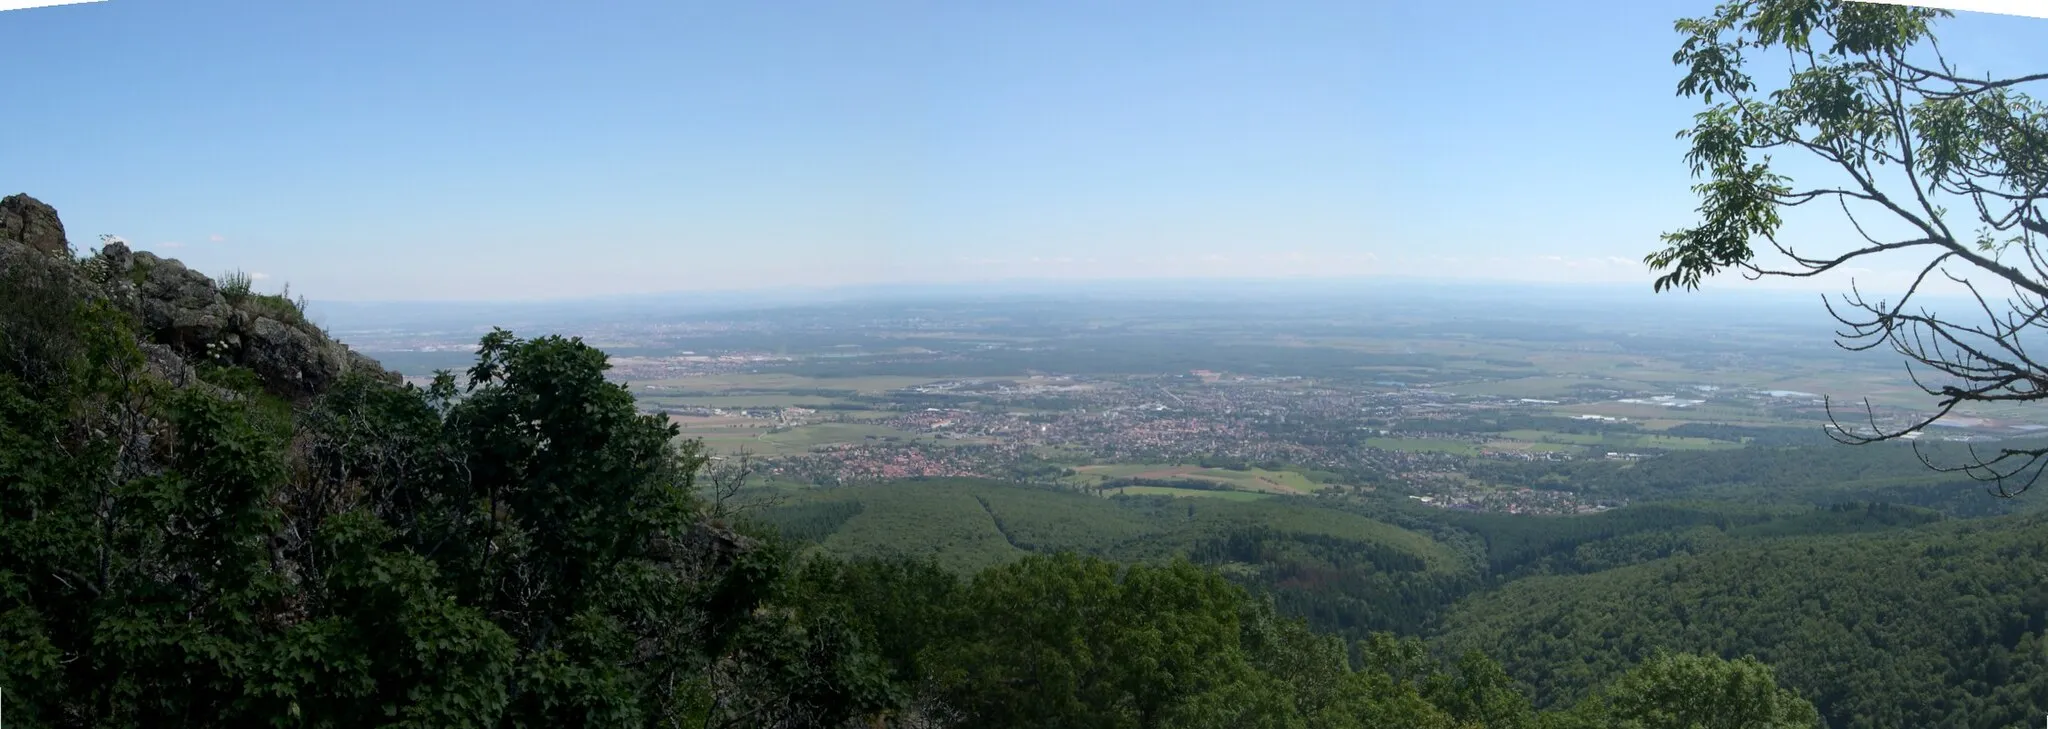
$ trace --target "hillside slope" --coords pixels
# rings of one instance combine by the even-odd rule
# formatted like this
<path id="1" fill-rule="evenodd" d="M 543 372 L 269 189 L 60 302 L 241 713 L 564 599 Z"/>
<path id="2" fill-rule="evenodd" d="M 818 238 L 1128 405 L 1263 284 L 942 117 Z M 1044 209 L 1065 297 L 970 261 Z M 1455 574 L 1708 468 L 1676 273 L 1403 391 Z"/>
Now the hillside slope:
<path id="1" fill-rule="evenodd" d="M 2004 727 L 2038 719 L 2031 708 L 2048 702 L 2048 579 L 2048 518 L 2017 516 L 1970 522 L 1948 521 L 1902 532 L 1765 540 L 1586 575 L 1530 578 L 1468 599 L 1446 617 L 1438 644 L 1448 650 L 1482 649 L 1501 660 L 1508 672 L 1531 685 L 1540 704 L 1562 705 L 1660 648 L 1735 656 L 1752 654 L 1777 668 L 1785 683 L 1813 700 L 1834 727 Z"/>
<path id="2" fill-rule="evenodd" d="M 1032 555 L 1067 551 L 1131 562 L 1163 562 L 1182 557 L 1219 568 L 1238 582 L 1272 594 L 1285 613 L 1307 617 L 1320 628 L 1359 637 L 1372 630 L 1418 631 L 1438 607 L 1478 582 L 1478 564 L 1430 535 L 1349 511 L 1293 500 L 1237 501 L 1162 497 L 1098 497 L 977 479 L 931 479 L 785 493 L 786 501 L 758 516 L 790 537 L 817 544 L 820 552 L 849 558 L 905 556 L 930 559 L 961 575 Z"/>

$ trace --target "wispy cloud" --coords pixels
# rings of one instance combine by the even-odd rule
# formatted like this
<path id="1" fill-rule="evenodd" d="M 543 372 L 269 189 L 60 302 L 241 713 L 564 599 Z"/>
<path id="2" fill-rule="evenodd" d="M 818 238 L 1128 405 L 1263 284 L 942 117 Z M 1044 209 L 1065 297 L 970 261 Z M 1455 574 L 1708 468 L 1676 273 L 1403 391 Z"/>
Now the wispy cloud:
<path id="1" fill-rule="evenodd" d="M 225 242 L 227 239 L 222 235 L 217 233 L 209 235 L 209 240 L 212 242 Z"/>

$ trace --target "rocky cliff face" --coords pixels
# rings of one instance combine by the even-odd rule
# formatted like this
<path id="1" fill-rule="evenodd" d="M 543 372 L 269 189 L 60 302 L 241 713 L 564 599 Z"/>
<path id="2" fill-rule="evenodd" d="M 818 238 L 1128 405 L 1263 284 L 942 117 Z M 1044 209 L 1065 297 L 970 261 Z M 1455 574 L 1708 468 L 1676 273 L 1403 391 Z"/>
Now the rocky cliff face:
<path id="1" fill-rule="evenodd" d="M 317 395 L 349 372 L 364 372 L 396 384 L 400 377 L 328 336 L 322 329 L 304 320 L 296 305 L 279 297 L 229 290 L 176 260 L 130 250 L 125 244 L 110 241 L 91 257 L 75 259 L 55 209 L 24 194 L 0 198 L 0 265 L 28 265 L 69 277 L 93 296 L 102 297 L 134 317 L 152 370 L 175 380 L 189 380 L 192 364 L 207 361 L 249 368 L 275 394 L 297 400 Z"/>
<path id="2" fill-rule="evenodd" d="M 0 198 L 0 241 L 15 241 L 34 250 L 53 255 L 70 256 L 70 250 L 63 226 L 54 209 L 24 194 Z"/>

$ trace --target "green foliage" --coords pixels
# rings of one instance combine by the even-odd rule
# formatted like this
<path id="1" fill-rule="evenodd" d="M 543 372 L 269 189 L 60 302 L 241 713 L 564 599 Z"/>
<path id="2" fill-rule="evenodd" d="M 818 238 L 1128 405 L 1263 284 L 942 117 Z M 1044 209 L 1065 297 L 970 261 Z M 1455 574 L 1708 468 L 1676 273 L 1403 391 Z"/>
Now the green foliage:
<path id="1" fill-rule="evenodd" d="M 1575 718 L 1593 725 L 1632 729 L 1809 729 L 1820 725 L 1820 717 L 1811 704 L 1790 691 L 1780 687 L 1770 667 L 1748 656 L 1732 661 L 1710 656 L 1659 653 L 1633 668 L 1573 713 Z"/>
<path id="2" fill-rule="evenodd" d="M 961 575 L 1031 555 L 1068 551 L 1128 561 L 1165 562 L 1182 557 L 1222 568 L 1236 581 L 1272 594 L 1288 614 L 1308 617 L 1317 628 L 1359 637 L 1372 630 L 1419 630 L 1437 607 L 1447 604 L 1476 582 L 1472 565 L 1431 538 L 1364 515 L 1302 503 L 1242 503 L 1123 497 L 1112 499 L 970 479 L 928 479 L 867 486 L 804 491 L 761 517 L 789 534 L 817 542 L 826 553 L 847 557 L 927 557 Z"/>
<path id="3" fill-rule="evenodd" d="M 776 506 L 757 515 L 756 519 L 774 529 L 785 538 L 799 542 L 818 542 L 839 529 L 849 520 L 860 513 L 865 507 L 861 501 L 820 501 Z"/>
<path id="4" fill-rule="evenodd" d="M 1664 235 L 1668 248 L 1646 257 L 1652 268 L 1669 271 L 1656 280 L 1656 288 L 1696 288 L 1703 278 L 1726 268 L 1750 266 L 1753 240 L 1775 239 L 1785 208 L 1836 194 L 1794 190 L 1789 177 L 1773 169 L 1768 153 L 1775 149 L 1810 152 L 1840 164 L 1854 180 L 1848 198 L 1882 199 L 1870 169 L 1890 159 L 1942 179 L 1966 160 L 1980 160 L 1987 141 L 1964 133 L 1973 126 L 1958 121 L 1958 109 L 1974 105 L 1939 98 L 1914 105 L 1896 80 L 1915 75 L 1905 55 L 1919 43 L 1930 39 L 1929 23 L 1946 11 L 1823 0 L 1769 0 L 1725 3 L 1710 16 L 1679 20 L 1675 28 L 1686 37 L 1672 61 L 1687 70 L 1678 93 L 1700 98 L 1708 107 L 1697 114 L 1695 126 L 1679 135 L 1691 143 L 1685 159 L 1695 176 L 1707 178 L 1693 188 L 1701 199 L 1701 224 Z M 1786 85 L 1759 97 L 1757 81 L 1745 70 L 1746 52 L 1787 51 L 1797 59 Z M 1895 145 L 1915 146 L 1931 152 L 1918 160 L 1910 151 L 1898 159 Z M 1908 117 L 1931 121 L 1909 127 L 1899 121 Z"/>
<path id="5" fill-rule="evenodd" d="M 1779 448 L 1751 447 L 1729 452 L 1674 452 L 1636 463 L 1597 461 L 1473 464 L 1470 476 L 1490 483 L 1537 488 L 1561 488 L 1642 502 L 1659 501 L 1758 503 L 1792 506 L 1822 506 L 1846 502 L 1882 502 L 1931 508 L 1953 516 L 1985 516 L 2026 508 L 2026 502 L 2003 499 L 1985 499 L 1978 483 L 1965 476 L 1928 471 L 1920 457 L 1942 464 L 1965 463 L 1970 458 L 1967 444 L 1933 443 L 1913 446 L 1883 442 L 1859 446 L 1838 444 Z M 2014 446 L 2035 445 L 2013 441 Z"/>
<path id="6" fill-rule="evenodd" d="M 275 319 L 292 325 L 303 325 L 308 323 L 304 313 L 308 304 L 304 297 L 292 298 L 288 284 L 281 293 L 275 294 L 252 293 L 238 302 L 241 307 L 258 315 Z"/>
<path id="7" fill-rule="evenodd" d="M 1813 701 L 1830 726 L 2005 726 L 2034 717 L 2048 691 L 2048 657 L 2038 640 L 2048 625 L 2048 591 L 2041 588 L 2043 522 L 2038 518 L 2011 517 L 1977 522 L 1947 522 L 1891 533 L 1792 538 L 1727 544 L 1712 550 L 1587 575 L 1525 579 L 1471 599 L 1445 618 L 1441 645 L 1449 649 L 1483 648 L 1534 689 L 1534 698 L 1544 705 L 1561 705 L 1664 649 L 1719 655 L 1753 655 L 1773 666 L 1786 684 Z"/>
<path id="8" fill-rule="evenodd" d="M 246 272 L 237 269 L 222 274 L 216 282 L 217 288 L 230 305 L 243 303 L 253 292 L 253 277 Z"/>
<path id="9" fill-rule="evenodd" d="M 1749 276 L 1807 277 L 1852 268 L 1872 256 L 1912 255 L 1920 272 L 1904 289 L 1878 300 L 1854 289 L 1831 306 L 1843 347 L 1853 350 L 1889 349 L 1918 367 L 1913 383 L 1934 403 L 1935 413 L 1897 425 L 1851 425 L 1833 434 L 1847 441 L 1871 443 L 1912 434 L 1964 403 L 2015 404 L 2048 398 L 2035 384 L 2043 375 L 2024 345 L 2045 310 L 2037 300 L 2048 293 L 2038 261 L 2048 225 L 2039 208 L 2048 174 L 2048 104 L 2027 93 L 2048 74 L 1993 76 L 1947 58 L 1931 30 L 1944 11 L 1901 5 L 1820 0 L 1743 0 L 1721 4 L 1711 15 L 1676 23 L 1685 40 L 1672 60 L 1687 71 L 1677 90 L 1706 104 L 1683 137 L 1691 143 L 1685 159 L 1698 179 L 1699 223 L 1662 236 L 1667 247 L 1645 258 L 1658 275 L 1654 289 L 1697 288 L 1704 278 L 1731 269 Z M 2001 496 L 2025 490 L 2039 473 L 2048 449 L 2004 446 L 1993 455 L 1973 455 L 1953 469 L 1996 484 Z M 1814 202 L 1845 217 L 1857 233 L 1843 250 L 1819 253 L 1779 236 L 1789 210 Z M 1913 300 L 1936 271 L 1971 294 L 1965 320 Z M 1760 83 L 1745 68 L 1749 56 L 1769 58 L 1785 77 Z M 1794 183 L 1780 154 L 1815 162 L 1813 178 Z M 1758 263 L 1758 243 L 1767 243 L 1777 261 Z M 2010 288 L 2017 298 L 1985 293 L 1984 284 Z"/>
<path id="10" fill-rule="evenodd" d="M 292 297 L 288 283 L 278 294 L 261 293 L 254 290 L 254 276 L 241 270 L 233 270 L 223 274 L 216 282 L 216 287 L 226 301 L 231 305 L 258 315 L 297 325 L 306 324 L 305 312 L 308 303 L 304 297 Z"/>
<path id="11" fill-rule="evenodd" d="M 1021 557 L 1026 553 L 1011 544 L 975 495 L 983 489 L 998 487 L 974 481 L 933 480 L 828 490 L 819 495 L 828 501 L 844 503 L 850 501 L 861 504 L 861 509 L 820 542 L 830 553 L 852 557 L 892 557 L 931 558 L 955 573 L 967 573 Z M 1052 494 L 1083 502 L 1087 497 L 1068 494 Z M 1081 508 L 1070 508 L 1067 513 L 1079 513 Z"/>
<path id="12" fill-rule="evenodd" d="M 87 308 L 74 314 L 73 334 L 83 351 L 54 387 L 27 388 L 22 366 L 0 372 L 0 452 L 6 497 L 0 507 L 0 679 L 9 689 L 9 718 L 23 725 L 172 726 L 192 725 L 365 726 L 642 725 L 683 716 L 695 700 L 672 689 L 746 635 L 747 616 L 771 594 L 781 554 L 697 521 L 688 483 L 697 463 L 692 447 L 675 447 L 668 425 L 640 414 L 602 378 L 603 356 L 574 340 L 487 337 L 479 379 L 459 402 L 446 380 L 425 391 L 350 378 L 297 415 L 259 394 L 172 388 L 143 374 L 129 323 Z M 207 377 L 221 385 L 237 385 L 233 370 L 215 369 Z"/>
<path id="13" fill-rule="evenodd" d="M 978 574 L 964 599 L 980 638 L 947 648 L 941 660 L 956 668 L 938 677 L 951 693 L 971 702 L 963 706 L 982 726 L 1203 726 L 1193 700 L 1206 687 L 1246 682 L 1251 672 L 1240 651 L 1234 588 L 1220 578 L 1183 563 L 1164 568 L 1132 566 L 1120 578 L 1113 563 L 1065 556 L 1027 559 Z"/>
<path id="14" fill-rule="evenodd" d="M 0 331 L 0 365 L 36 386 L 47 386 L 73 373 L 77 358 L 83 355 L 79 324 L 89 304 L 82 290 L 57 260 L 24 248 L 15 248 L 13 253 L 0 253 Z"/>

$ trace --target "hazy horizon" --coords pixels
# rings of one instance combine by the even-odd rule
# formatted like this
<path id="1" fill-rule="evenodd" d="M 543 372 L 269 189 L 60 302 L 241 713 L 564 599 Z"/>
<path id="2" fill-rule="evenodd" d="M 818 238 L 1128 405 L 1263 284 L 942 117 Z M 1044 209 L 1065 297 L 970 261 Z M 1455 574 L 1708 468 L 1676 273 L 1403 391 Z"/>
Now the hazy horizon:
<path id="1" fill-rule="evenodd" d="M 309 298 L 308 314 L 314 321 L 339 332 L 415 327 L 454 328 L 555 326 L 566 322 L 595 323 L 659 320 L 835 306 L 887 306 L 921 304 L 1055 304 L 1178 303 L 1268 305 L 1304 304 L 1368 316 L 1389 306 L 1436 305 L 1507 313 L 1563 310 L 1588 313 L 1612 310 L 1622 317 L 1710 318 L 1734 315 L 1768 315 L 1772 321 L 1798 327 L 1823 327 L 1832 324 L 1817 292 L 1720 288 L 1688 292 L 1652 293 L 1647 284 L 1562 283 L 1377 277 L 1345 279 L 1151 279 L 1127 281 L 1073 280 L 1008 281 L 998 285 L 955 283 L 804 287 L 614 295 L 547 300 L 414 300 L 356 301 Z"/>

